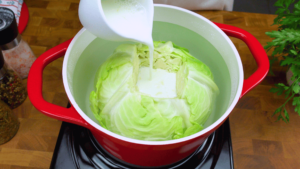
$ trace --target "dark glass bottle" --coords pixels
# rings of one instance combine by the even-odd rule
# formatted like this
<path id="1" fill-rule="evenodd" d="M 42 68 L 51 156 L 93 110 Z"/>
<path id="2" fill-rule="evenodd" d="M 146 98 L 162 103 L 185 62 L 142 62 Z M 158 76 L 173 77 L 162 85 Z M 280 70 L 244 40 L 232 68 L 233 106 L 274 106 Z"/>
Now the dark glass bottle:
<path id="1" fill-rule="evenodd" d="M 0 145 L 5 143 L 12 139 L 16 134 L 19 128 L 20 123 L 19 122 L 17 118 L 12 112 L 12 111 L 9 106 L 2 101 L 0 99 Z"/>
<path id="2" fill-rule="evenodd" d="M 21 80 L 17 74 L 5 63 L 1 50 L 0 51 L 0 99 L 6 103 L 11 109 L 13 109 L 21 105 L 25 100 L 27 96 L 27 91 Z"/>

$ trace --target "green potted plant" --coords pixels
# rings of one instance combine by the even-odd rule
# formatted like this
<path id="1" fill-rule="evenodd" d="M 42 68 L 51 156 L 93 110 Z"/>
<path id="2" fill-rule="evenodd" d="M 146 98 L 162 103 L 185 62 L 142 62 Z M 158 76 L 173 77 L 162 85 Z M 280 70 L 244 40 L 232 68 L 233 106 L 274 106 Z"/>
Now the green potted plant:
<path id="1" fill-rule="evenodd" d="M 299 84 L 300 82 L 300 1 L 295 2 L 295 0 L 279 0 L 273 5 L 278 7 L 276 14 L 278 15 L 274 20 L 273 25 L 278 25 L 278 31 L 266 32 L 267 35 L 274 39 L 265 46 L 266 50 L 274 49 L 270 58 L 271 69 L 270 71 L 272 74 L 272 64 L 279 62 L 280 66 L 287 67 L 289 71 L 290 76 L 286 76 L 288 77 L 289 84 L 279 83 L 274 85 L 276 86 L 269 91 L 280 95 L 285 94 L 286 101 L 279 107 L 275 111 L 273 115 L 277 116 L 277 121 L 280 120 L 287 122 L 289 121 L 289 116 L 288 112 L 286 108 L 286 104 L 291 100 L 293 105 L 296 112 L 300 115 L 300 98 L 299 94 L 300 88 Z M 289 10 L 289 7 L 294 7 L 293 10 Z"/>

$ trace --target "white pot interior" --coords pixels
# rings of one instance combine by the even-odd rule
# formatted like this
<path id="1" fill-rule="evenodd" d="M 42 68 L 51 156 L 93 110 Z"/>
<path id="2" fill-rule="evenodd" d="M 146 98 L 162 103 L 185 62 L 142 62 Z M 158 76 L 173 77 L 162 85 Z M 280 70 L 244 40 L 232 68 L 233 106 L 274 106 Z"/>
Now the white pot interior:
<path id="1" fill-rule="evenodd" d="M 235 47 L 227 36 L 210 21 L 199 15 L 180 8 L 163 5 L 156 5 L 155 10 L 153 32 L 153 39 L 156 41 L 171 41 L 178 45 L 189 49 L 190 53 L 210 67 L 216 83 L 220 89 L 220 93 L 217 97 L 214 110 L 204 126 L 207 128 L 191 137 L 195 137 L 208 131 L 226 118 L 234 107 L 240 96 L 243 83 L 243 71 L 240 59 Z M 65 57 L 63 72 L 64 84 L 69 98 L 72 104 L 85 120 L 100 129 L 106 132 L 103 128 L 97 126 L 98 122 L 94 116 L 90 108 L 89 95 L 93 89 L 95 74 L 100 66 L 112 53 L 117 46 L 123 43 L 131 43 L 129 42 L 116 42 L 104 40 L 96 37 L 83 28 L 75 37 L 70 45 Z"/>

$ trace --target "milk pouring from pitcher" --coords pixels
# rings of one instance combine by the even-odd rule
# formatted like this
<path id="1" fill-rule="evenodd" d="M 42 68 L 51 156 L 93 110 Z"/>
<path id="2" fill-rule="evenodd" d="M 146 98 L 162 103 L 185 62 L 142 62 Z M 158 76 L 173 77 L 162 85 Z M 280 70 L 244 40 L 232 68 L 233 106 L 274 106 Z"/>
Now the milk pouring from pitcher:
<path id="1" fill-rule="evenodd" d="M 99 37 L 107 40 L 116 41 L 132 41 L 142 43 L 149 47 L 150 79 L 153 66 L 153 43 L 152 34 L 153 20 L 154 8 L 152 0 L 81 0 L 79 6 L 79 17 L 82 24 L 86 29 L 95 35 Z"/>

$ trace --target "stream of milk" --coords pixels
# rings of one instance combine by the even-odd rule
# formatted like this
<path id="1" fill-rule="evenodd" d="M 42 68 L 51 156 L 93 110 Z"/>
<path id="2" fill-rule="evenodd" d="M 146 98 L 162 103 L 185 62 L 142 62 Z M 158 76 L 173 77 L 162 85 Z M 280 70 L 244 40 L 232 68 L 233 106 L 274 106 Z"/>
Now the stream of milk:
<path id="1" fill-rule="evenodd" d="M 146 45 L 149 47 L 150 54 L 149 61 L 151 70 L 153 67 L 153 54 L 154 46 L 153 48 L 152 29 L 152 20 L 147 12 L 144 1 L 150 1 L 148 0 L 102 0 L 102 7 L 107 20 L 111 27 L 120 34 L 130 39 L 137 41 Z M 148 22 L 151 21 L 151 23 Z"/>
<path id="2" fill-rule="evenodd" d="M 158 71 L 161 76 L 153 76 L 153 57 L 154 49 L 152 35 L 152 31 L 153 19 L 145 5 L 149 4 L 149 0 L 103 0 L 101 1 L 104 14 L 107 20 L 111 27 L 118 33 L 123 36 L 146 45 L 149 47 L 149 60 L 150 66 L 146 69 L 140 69 L 139 73 L 139 77 L 138 86 L 141 92 L 151 95 L 153 97 L 160 97 L 164 98 L 169 97 L 176 97 L 176 93 L 173 88 L 165 87 L 166 91 L 156 88 L 162 85 L 153 85 L 155 84 L 165 84 L 160 80 L 164 79 L 164 81 L 174 82 L 174 86 L 176 83 L 176 78 L 174 75 L 172 76 L 166 71 Z M 173 81 L 175 77 L 175 82 Z"/>

